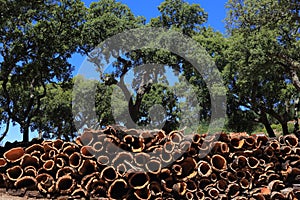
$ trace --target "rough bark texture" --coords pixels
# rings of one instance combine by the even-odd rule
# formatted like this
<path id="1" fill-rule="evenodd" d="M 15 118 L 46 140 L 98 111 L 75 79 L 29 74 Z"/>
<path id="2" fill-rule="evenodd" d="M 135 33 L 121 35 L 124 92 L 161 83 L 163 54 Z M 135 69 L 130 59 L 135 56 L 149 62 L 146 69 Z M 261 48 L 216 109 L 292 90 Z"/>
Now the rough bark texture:
<path id="1" fill-rule="evenodd" d="M 248 135 L 243 133 L 204 135 L 199 134 L 184 136 L 183 131 L 174 131 L 167 135 L 162 130 L 143 130 L 125 129 L 118 127 L 108 127 L 104 130 L 94 130 L 88 129 L 73 143 L 60 140 L 50 141 L 33 141 L 29 143 L 21 143 L 7 144 L 4 148 L 0 146 L 0 199 L 8 199 L 11 194 L 23 198 L 82 199 L 183 199 L 216 199 L 300 199 L 300 189 L 298 180 L 300 159 L 298 138 L 294 135 L 288 135 L 277 138 L 269 138 L 264 135 Z M 29 181 L 19 184 L 22 179 L 36 180 L 36 184 L 27 189 Z M 38 168 L 37 174 L 31 173 Z M 32 172 L 27 171 L 29 165 Z M 204 149 L 210 147 L 209 151 Z"/>

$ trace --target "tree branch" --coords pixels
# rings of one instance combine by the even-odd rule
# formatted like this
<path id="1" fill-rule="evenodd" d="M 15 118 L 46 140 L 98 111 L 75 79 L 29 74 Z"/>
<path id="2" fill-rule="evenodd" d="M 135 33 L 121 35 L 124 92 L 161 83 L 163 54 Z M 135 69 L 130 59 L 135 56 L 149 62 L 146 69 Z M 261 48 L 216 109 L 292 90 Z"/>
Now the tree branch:
<path id="1" fill-rule="evenodd" d="M 9 130 L 10 124 L 10 118 L 8 118 L 6 124 L 6 128 L 4 132 L 3 133 L 0 138 L 0 142 L 5 138 Z"/>
<path id="2" fill-rule="evenodd" d="M 292 82 L 295 87 L 299 92 L 300 90 L 300 80 L 298 75 L 297 72 L 300 72 L 300 63 L 292 59 L 285 55 L 280 54 L 277 56 L 285 62 L 279 62 L 281 61 L 277 62 L 282 65 L 285 69 L 287 73 L 291 76 Z M 288 64 L 285 64 L 286 63 Z"/>
<path id="3" fill-rule="evenodd" d="M 2 87 L 4 96 L 6 99 L 5 103 L 6 105 L 4 106 L 5 110 L 8 114 L 9 117 L 14 121 L 19 123 L 21 122 L 20 118 L 16 117 L 17 116 L 13 114 L 9 107 L 11 100 L 9 93 L 7 89 L 8 79 L 9 76 L 7 76 L 4 80 L 3 78 Z"/>

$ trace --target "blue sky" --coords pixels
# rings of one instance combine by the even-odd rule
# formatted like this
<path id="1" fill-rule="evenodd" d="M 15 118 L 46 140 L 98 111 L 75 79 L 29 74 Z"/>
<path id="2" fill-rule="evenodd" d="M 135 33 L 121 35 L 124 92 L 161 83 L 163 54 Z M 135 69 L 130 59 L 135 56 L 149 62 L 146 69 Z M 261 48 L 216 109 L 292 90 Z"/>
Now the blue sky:
<path id="1" fill-rule="evenodd" d="M 213 27 L 216 30 L 221 32 L 225 34 L 225 25 L 224 20 L 226 16 L 225 4 L 226 4 L 228 0 L 217 0 L 213 1 L 209 0 L 186 0 L 187 2 L 200 4 L 200 5 L 208 14 L 208 22 L 204 25 Z M 136 16 L 144 16 L 148 22 L 151 18 L 159 16 L 159 12 L 157 8 L 164 0 L 140 0 L 138 4 L 136 0 L 118 0 L 127 5 L 132 11 Z M 78 54 L 77 54 L 70 59 L 71 64 L 75 67 L 74 75 L 76 74 L 78 69 L 84 61 L 84 58 Z M 89 8 L 90 3 L 95 2 L 95 0 L 84 0 L 85 5 Z"/>
<path id="2" fill-rule="evenodd" d="M 187 2 L 200 4 L 201 7 L 209 14 L 208 23 L 210 25 L 216 29 L 222 32 L 224 32 L 224 24 L 222 21 L 225 17 L 226 13 L 224 8 L 227 1 L 228 0 L 213 0 L 215 1 L 209 0 L 186 0 Z M 159 12 L 157 8 L 163 1 L 164 0 L 138 0 L 140 1 L 134 0 L 121 0 L 119 1 L 127 5 L 132 11 L 135 15 L 145 16 L 147 20 L 148 20 L 153 17 L 159 16 Z M 88 6 L 89 6 L 91 2 L 95 2 L 92 0 L 86 0 L 84 1 L 87 7 Z"/>
<path id="3" fill-rule="evenodd" d="M 214 0 L 216 1 L 208 0 L 189 0 L 186 2 L 199 4 L 208 14 L 208 21 L 205 25 L 213 27 L 216 30 L 221 32 L 225 34 L 225 27 L 224 20 L 226 16 L 225 3 L 226 5 L 227 0 Z M 131 9 L 134 14 L 146 17 L 146 20 L 149 21 L 151 17 L 156 17 L 160 14 L 157 8 L 163 0 L 121 0 L 120 2 L 124 3 Z M 19 126 L 12 126 L 11 124 L 10 130 L 6 138 L 2 141 L 3 145 L 6 141 L 22 140 L 22 135 L 16 134 L 20 132 Z M 70 59 L 70 63 L 75 67 L 74 76 L 86 57 L 81 56 L 77 54 Z M 85 6 L 89 6 L 91 2 L 95 2 L 92 0 L 84 0 Z M 36 133 L 31 133 L 30 138 L 38 137 Z M 0 131 L 3 132 L 5 126 Z"/>

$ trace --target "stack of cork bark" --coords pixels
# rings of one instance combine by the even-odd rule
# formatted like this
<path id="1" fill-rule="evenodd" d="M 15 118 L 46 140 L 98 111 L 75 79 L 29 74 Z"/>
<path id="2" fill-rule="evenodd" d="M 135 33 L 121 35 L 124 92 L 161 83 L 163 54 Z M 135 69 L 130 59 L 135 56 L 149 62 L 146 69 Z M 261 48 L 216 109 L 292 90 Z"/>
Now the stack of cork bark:
<path id="1" fill-rule="evenodd" d="M 288 199 L 293 200 L 300 199 L 300 148 L 297 137 L 293 135 L 282 136 L 276 139 L 267 137 L 263 135 L 240 135 L 234 136 L 223 133 L 208 135 L 202 135 L 196 134 L 189 137 L 184 136 L 183 131 L 174 131 L 167 135 L 161 130 L 146 131 L 108 127 L 103 130 L 87 130 L 73 142 L 65 142 L 59 139 L 52 141 L 44 141 L 24 147 L 14 147 L 0 153 L 0 187 L 21 195 L 27 194 L 19 191 L 38 191 L 40 196 L 51 198 L 66 196 L 72 199 L 77 198 L 116 199 L 179 199 L 200 200 L 219 199 L 223 200 L 230 199 L 246 200 L 251 199 Z"/>

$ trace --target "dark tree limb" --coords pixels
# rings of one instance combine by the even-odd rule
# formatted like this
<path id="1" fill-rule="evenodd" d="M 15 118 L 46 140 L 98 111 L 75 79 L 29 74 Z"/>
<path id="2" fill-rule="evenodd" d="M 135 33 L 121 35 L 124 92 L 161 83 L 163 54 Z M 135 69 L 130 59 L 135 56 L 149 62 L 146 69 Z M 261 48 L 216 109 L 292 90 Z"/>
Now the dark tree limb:
<path id="1" fill-rule="evenodd" d="M 285 55 L 280 54 L 278 56 L 282 61 L 277 62 L 282 65 L 285 69 L 286 73 L 290 75 L 292 82 L 295 87 L 299 92 L 300 90 L 300 80 L 298 75 L 297 72 L 300 72 L 300 63 L 292 59 Z"/>
<path id="2" fill-rule="evenodd" d="M 5 138 L 9 130 L 10 126 L 10 118 L 8 118 L 6 124 L 6 129 L 5 130 L 2 134 L 0 138 L 0 142 Z"/>

